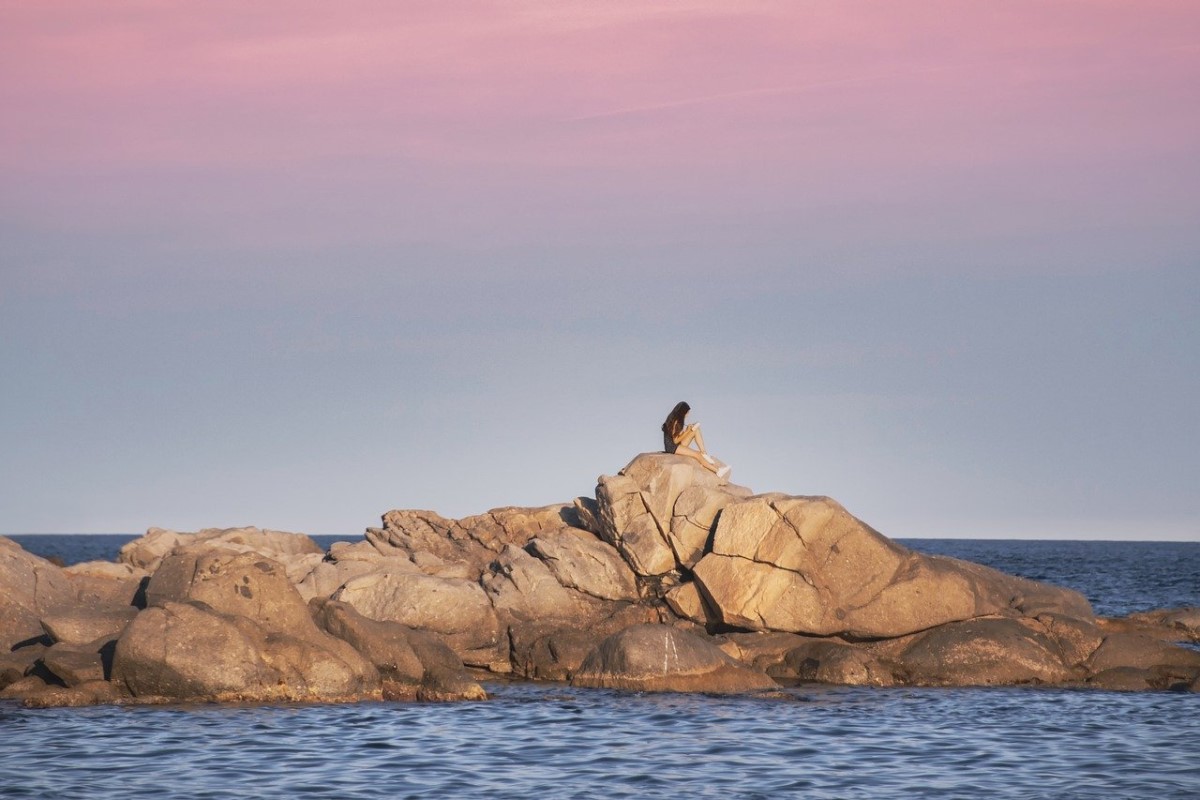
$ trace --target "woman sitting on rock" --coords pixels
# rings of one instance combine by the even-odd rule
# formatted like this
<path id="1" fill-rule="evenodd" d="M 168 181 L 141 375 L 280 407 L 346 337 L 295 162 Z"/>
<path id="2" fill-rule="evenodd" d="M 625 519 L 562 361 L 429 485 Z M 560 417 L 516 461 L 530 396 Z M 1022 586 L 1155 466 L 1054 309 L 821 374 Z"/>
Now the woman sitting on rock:
<path id="1" fill-rule="evenodd" d="M 680 401 L 671 411 L 662 426 L 665 452 L 689 457 L 694 459 L 707 469 L 722 477 L 729 473 L 729 467 L 720 465 L 707 453 L 699 424 L 695 423 L 685 425 L 684 421 L 690 409 L 688 402 Z M 692 449 L 693 444 L 699 449 Z"/>

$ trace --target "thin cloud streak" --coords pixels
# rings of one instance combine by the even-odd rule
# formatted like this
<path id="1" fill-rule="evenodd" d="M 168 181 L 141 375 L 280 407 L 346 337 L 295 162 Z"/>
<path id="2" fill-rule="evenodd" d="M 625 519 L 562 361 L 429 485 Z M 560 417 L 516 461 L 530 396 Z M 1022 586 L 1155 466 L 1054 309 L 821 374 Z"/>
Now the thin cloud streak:
<path id="1" fill-rule="evenodd" d="M 589 114 L 568 118 L 565 122 L 578 122 L 610 118 L 699 105 L 715 102 L 752 97 L 789 94 L 797 94 L 837 86 L 871 83 L 912 76 L 960 70 L 970 65 L 948 65 L 916 70 L 910 70 L 846 78 L 832 79 L 800 85 L 743 90 L 619 109 Z"/>

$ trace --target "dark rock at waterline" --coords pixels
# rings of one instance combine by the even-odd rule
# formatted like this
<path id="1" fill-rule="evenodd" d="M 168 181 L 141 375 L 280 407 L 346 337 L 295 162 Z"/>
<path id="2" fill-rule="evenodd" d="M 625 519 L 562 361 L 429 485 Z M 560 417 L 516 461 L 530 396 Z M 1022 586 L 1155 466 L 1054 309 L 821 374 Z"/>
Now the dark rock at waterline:
<path id="1" fill-rule="evenodd" d="M 626 629 L 606 639 L 587 656 L 572 680 L 576 686 L 648 691 L 725 693 L 748 692 L 778 688 L 777 684 L 764 674 L 744 666 L 726 654 L 707 638 L 667 625 L 638 625 Z"/>
<path id="2" fill-rule="evenodd" d="M 70 688 L 94 681 L 102 681 L 108 678 L 109 669 L 105 662 L 110 662 L 115 640 L 102 638 L 87 644 L 57 643 L 48 648 L 40 659 L 41 665 L 52 675 L 66 687 Z"/>
<path id="3" fill-rule="evenodd" d="M 906 683 L 924 685 L 1004 685 L 1030 683 L 1062 683 L 1078 676 L 1064 662 L 1053 639 L 1034 627 L 1012 618 L 986 618 L 946 624 L 918 636 L 898 657 L 907 679 Z"/>
<path id="4" fill-rule="evenodd" d="M 840 640 L 810 639 L 786 652 L 780 661 L 765 669 L 769 676 L 785 682 L 801 681 L 844 685 L 891 686 L 897 683 L 893 666 L 879 660 L 867 648 L 857 647 Z"/>
<path id="5" fill-rule="evenodd" d="M 450 647 L 434 634 L 409 628 L 394 622 L 372 620 L 361 615 L 349 604 L 340 601 L 316 599 L 312 603 L 315 619 L 329 633 L 347 642 L 377 669 L 382 679 L 385 699 L 397 699 L 409 697 L 426 700 L 483 699 L 486 695 L 482 687 L 469 676 L 462 662 Z"/>

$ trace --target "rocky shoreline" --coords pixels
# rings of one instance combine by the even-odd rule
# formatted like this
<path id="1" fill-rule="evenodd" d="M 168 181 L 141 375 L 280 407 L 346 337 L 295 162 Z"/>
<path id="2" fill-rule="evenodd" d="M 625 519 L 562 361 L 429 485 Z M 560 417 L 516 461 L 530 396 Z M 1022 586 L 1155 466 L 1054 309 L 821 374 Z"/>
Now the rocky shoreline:
<path id="1" fill-rule="evenodd" d="M 970 562 L 914 552 L 884 537 L 828 498 L 751 493 L 676 455 L 641 454 L 615 476 L 601 476 L 594 496 L 542 508 L 506 508 L 454 521 L 419 509 L 391 511 L 357 543 L 338 542 L 325 552 L 306 535 L 246 528 L 181 533 L 156 528 L 122 548 L 118 561 L 58 567 L 0 536 L 0 697 L 39 707 L 109 703 L 234 702 L 341 702 L 385 699 L 452 700 L 487 698 L 479 681 L 489 676 L 641 691 L 766 692 L 803 682 L 880 686 L 1064 685 L 1110 689 L 1200 691 L 1200 652 L 1176 643 L 1200 641 L 1200 608 L 1163 610 L 1114 619 L 1098 617 L 1078 592 L 1012 576 Z"/>

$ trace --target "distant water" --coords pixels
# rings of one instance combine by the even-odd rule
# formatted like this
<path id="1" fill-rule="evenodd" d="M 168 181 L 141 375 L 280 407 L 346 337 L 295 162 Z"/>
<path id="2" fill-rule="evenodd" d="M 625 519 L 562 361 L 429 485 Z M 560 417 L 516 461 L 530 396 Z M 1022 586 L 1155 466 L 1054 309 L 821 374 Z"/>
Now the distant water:
<path id="1" fill-rule="evenodd" d="M 0 701 L 0 797 L 116 800 L 124 798 L 444 798 L 448 797 L 893 798 L 1200 798 L 1200 694 L 1114 692 L 1037 688 L 945 689 L 878 689 L 811 686 L 790 690 L 777 699 L 616 693 L 559 686 L 496 683 L 489 702 L 447 705 L 376 703 L 337 706 L 97 708 L 32 711 Z M 1076 588 L 1086 594 L 1100 613 L 1115 614 L 1166 606 L 1200 605 L 1200 543 L 906 540 L 909 547 L 976 561 L 1009 572 Z M 12 537 L 40 555 L 55 555 L 67 562 L 113 558 L 126 537 Z"/>

